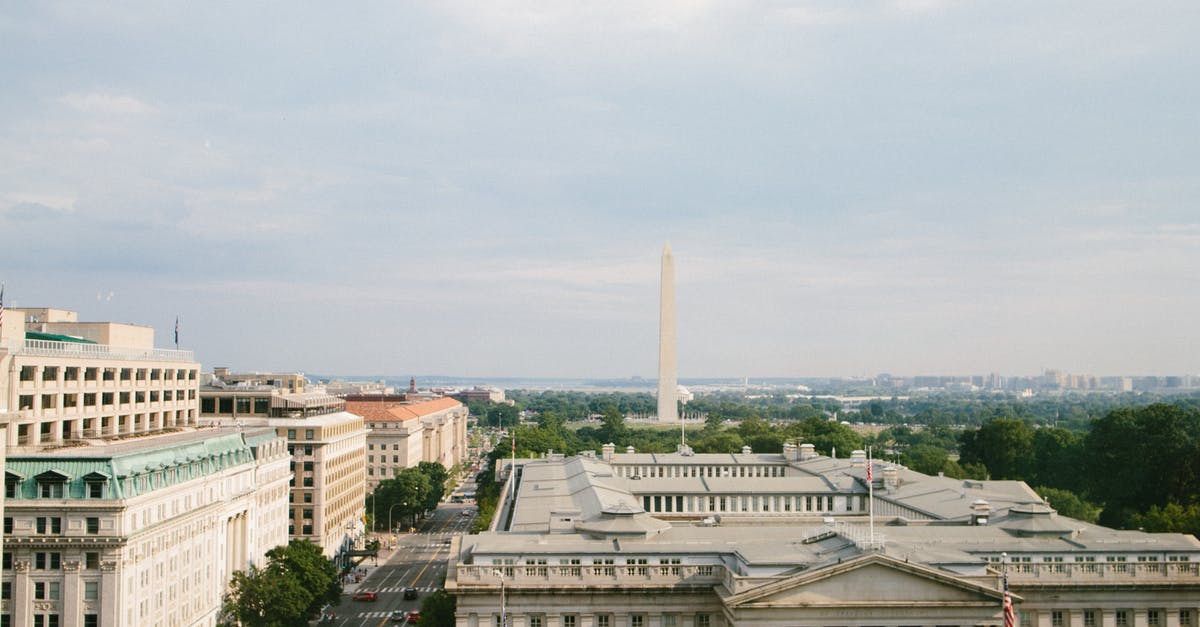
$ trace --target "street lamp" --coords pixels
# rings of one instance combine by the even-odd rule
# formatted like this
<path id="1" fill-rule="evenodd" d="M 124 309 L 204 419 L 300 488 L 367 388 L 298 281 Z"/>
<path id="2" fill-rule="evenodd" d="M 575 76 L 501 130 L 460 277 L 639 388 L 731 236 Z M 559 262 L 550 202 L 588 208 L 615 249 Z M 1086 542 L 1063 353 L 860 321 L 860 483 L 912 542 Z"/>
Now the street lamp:
<path id="1" fill-rule="evenodd" d="M 493 574 L 500 579 L 501 593 L 500 603 L 501 621 L 500 627 L 507 627 L 507 621 L 505 601 L 505 578 L 503 572 L 498 569 L 493 571 Z"/>
<path id="2" fill-rule="evenodd" d="M 392 514 L 394 510 L 394 507 L 399 506 L 407 507 L 407 502 L 401 503 L 393 503 L 390 507 L 388 516 L 389 522 L 388 533 L 394 533 L 394 527 L 392 524 Z"/>

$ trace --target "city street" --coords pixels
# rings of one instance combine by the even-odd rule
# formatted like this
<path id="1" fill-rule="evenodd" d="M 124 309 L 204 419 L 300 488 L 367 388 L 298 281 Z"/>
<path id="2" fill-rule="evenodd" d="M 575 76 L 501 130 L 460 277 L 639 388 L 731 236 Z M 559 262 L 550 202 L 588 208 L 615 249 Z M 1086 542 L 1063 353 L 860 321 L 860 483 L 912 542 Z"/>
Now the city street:
<path id="1" fill-rule="evenodd" d="M 450 537 L 467 531 L 475 520 L 475 508 L 470 504 L 442 503 L 432 515 L 419 523 L 416 533 L 378 534 L 382 544 L 377 561 L 369 557 L 358 566 L 367 570 L 367 577 L 360 583 L 346 585 L 340 605 L 331 609 L 338 618 L 330 624 L 346 627 L 394 625 L 389 619 L 393 611 L 419 610 L 425 596 L 442 587 L 445 578 L 446 560 L 449 554 Z M 371 591 L 377 593 L 378 601 L 353 601 L 350 596 L 357 591 Z M 418 589 L 418 598 L 414 600 L 403 600 L 403 590 L 409 587 Z M 392 549 L 394 537 L 396 549 Z M 471 515 L 462 515 L 465 510 Z"/>

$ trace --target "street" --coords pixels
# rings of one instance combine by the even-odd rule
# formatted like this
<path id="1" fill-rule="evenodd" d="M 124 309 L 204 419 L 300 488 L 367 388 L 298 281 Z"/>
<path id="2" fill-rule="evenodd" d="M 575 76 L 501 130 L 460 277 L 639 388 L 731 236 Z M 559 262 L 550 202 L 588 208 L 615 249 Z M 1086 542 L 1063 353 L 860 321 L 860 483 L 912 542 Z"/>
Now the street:
<path id="1" fill-rule="evenodd" d="M 425 596 L 443 587 L 451 537 L 468 531 L 475 520 L 476 510 L 472 504 L 448 503 L 442 502 L 432 515 L 419 523 L 416 533 L 377 534 L 382 543 L 376 566 L 373 558 L 367 558 L 358 567 L 367 569 L 368 574 L 362 582 L 345 586 L 340 605 L 330 609 L 338 618 L 330 624 L 346 627 L 380 626 L 401 623 L 389 621 L 392 611 L 419 610 Z M 350 596 L 357 591 L 372 591 L 377 593 L 378 601 L 353 601 Z M 403 590 L 410 587 L 417 589 L 419 597 L 414 600 L 403 600 Z M 392 537 L 396 538 L 396 549 L 392 550 Z M 465 510 L 471 515 L 462 515 Z"/>

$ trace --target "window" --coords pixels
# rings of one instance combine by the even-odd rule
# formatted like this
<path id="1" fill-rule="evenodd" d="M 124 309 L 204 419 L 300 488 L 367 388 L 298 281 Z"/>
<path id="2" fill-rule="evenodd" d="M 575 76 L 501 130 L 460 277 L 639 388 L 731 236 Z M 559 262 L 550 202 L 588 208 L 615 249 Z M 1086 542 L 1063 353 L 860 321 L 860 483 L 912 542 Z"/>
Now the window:
<path id="1" fill-rule="evenodd" d="M 310 429 L 307 429 L 305 433 L 305 439 L 308 440 L 312 440 L 314 437 L 314 430 Z"/>
<path id="2" fill-rule="evenodd" d="M 544 623 L 543 616 L 539 614 L 533 614 L 529 616 L 529 627 L 543 627 Z"/>
<path id="3" fill-rule="evenodd" d="M 87 367 L 84 372 L 84 377 L 85 381 L 94 381 L 97 379 L 98 369 L 95 367 Z"/>
<path id="4" fill-rule="evenodd" d="M 34 381 L 36 374 L 36 366 L 26 365 L 21 367 L 20 376 L 19 375 L 20 381 Z"/>
<path id="5" fill-rule="evenodd" d="M 86 517 L 86 533 L 91 534 L 98 534 L 100 530 L 100 523 L 98 517 Z"/>
<path id="6" fill-rule="evenodd" d="M 63 498 L 63 493 L 64 483 L 61 481 L 44 480 L 39 482 L 39 494 L 41 498 Z"/>
<path id="7" fill-rule="evenodd" d="M 35 569 L 42 570 L 57 570 L 61 568 L 61 553 L 57 552 L 35 552 Z"/>
<path id="8" fill-rule="evenodd" d="M 1063 627 L 1063 612 L 1059 610 L 1052 610 L 1051 613 L 1051 623 L 1052 627 Z"/>
<path id="9" fill-rule="evenodd" d="M 46 366 L 43 370 L 43 381 L 56 381 L 58 373 L 58 368 L 51 366 Z"/>
<path id="10" fill-rule="evenodd" d="M 635 614 L 630 616 L 630 627 L 645 627 L 645 616 L 640 614 Z"/>
<path id="11" fill-rule="evenodd" d="M 577 615 L 572 614 L 568 614 L 562 616 L 563 622 L 563 627 L 578 627 Z"/>
<path id="12" fill-rule="evenodd" d="M 611 616 L 607 614 L 600 614 L 596 616 L 596 627 L 611 627 Z"/>
<path id="13" fill-rule="evenodd" d="M 88 570 L 94 570 L 99 569 L 100 565 L 99 552 L 85 552 L 84 568 Z"/>
<path id="14" fill-rule="evenodd" d="M 83 627 L 99 627 L 99 622 L 97 614 L 85 614 L 84 618 Z"/>
<path id="15" fill-rule="evenodd" d="M 104 483 L 100 481 L 88 481 L 86 484 L 86 493 L 88 498 L 103 498 L 104 492 Z"/>
<path id="16" fill-rule="evenodd" d="M 1083 621 L 1084 627 L 1096 627 L 1096 610 L 1083 610 Z"/>
<path id="17" fill-rule="evenodd" d="M 61 517 L 36 517 L 36 532 L 39 534 L 61 534 Z"/>
<path id="18" fill-rule="evenodd" d="M 13 517 L 4 517 L 3 522 L 3 531 L 6 536 L 13 534 Z"/>
<path id="19" fill-rule="evenodd" d="M 296 435 L 297 433 L 296 429 L 288 429 L 287 434 L 287 439 L 292 440 L 296 439 Z"/>
<path id="20" fill-rule="evenodd" d="M 12 582 L 5 581 L 7 582 L 0 583 L 0 599 L 9 600 L 12 598 Z"/>
<path id="21" fill-rule="evenodd" d="M 60 597 L 60 582 L 35 582 L 35 599 L 42 600 L 58 600 Z"/>
<path id="22" fill-rule="evenodd" d="M 12 559 L 12 552 L 4 552 L 0 561 L 0 569 L 5 570 L 13 570 Z"/>
<path id="23" fill-rule="evenodd" d="M 306 503 L 312 503 L 313 501 L 313 495 L 311 492 L 307 492 L 303 494 L 303 502 Z"/>
<path id="24" fill-rule="evenodd" d="M 695 627 L 711 627 L 711 615 L 707 614 L 697 614 L 695 618 Z"/>
<path id="25" fill-rule="evenodd" d="M 677 627 L 677 616 L 674 614 L 664 614 L 662 617 L 662 627 Z"/>
<path id="26" fill-rule="evenodd" d="M 98 600 L 99 596 L 99 582 L 93 581 L 84 582 L 84 600 Z"/>
<path id="27" fill-rule="evenodd" d="M 1129 624 L 1129 610 L 1117 610 L 1115 615 L 1116 623 L 1117 627 L 1127 627 Z"/>
<path id="28" fill-rule="evenodd" d="M 1160 621 L 1160 615 L 1159 610 L 1155 609 L 1151 609 L 1147 611 L 1147 624 L 1151 627 L 1157 627 L 1161 624 Z"/>

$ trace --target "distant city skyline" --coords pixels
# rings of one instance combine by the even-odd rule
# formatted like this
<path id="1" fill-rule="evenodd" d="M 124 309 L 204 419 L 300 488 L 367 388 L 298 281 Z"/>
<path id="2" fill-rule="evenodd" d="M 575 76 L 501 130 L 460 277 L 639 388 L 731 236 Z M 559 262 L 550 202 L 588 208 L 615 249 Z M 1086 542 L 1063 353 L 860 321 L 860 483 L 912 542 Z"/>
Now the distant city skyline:
<path id="1" fill-rule="evenodd" d="M 587 378 L 655 376 L 660 249 L 669 240 L 674 254 L 678 378 L 1043 372 L 1166 375 L 1200 373 L 1200 131 L 1192 104 L 1200 99 L 1200 10 L 1194 2 L 1162 2 L 1152 11 L 1106 1 L 1022 5 L 893 0 L 853 4 L 820 0 L 808 3 L 608 3 L 592 6 L 552 5 L 384 4 L 349 11 L 338 5 L 97 5 L 45 2 L 0 9 L 6 97 L 0 101 L 0 274 L 6 307 L 62 307 L 89 319 L 152 325 L 167 347 L 178 315 L 181 345 L 205 365 L 239 370 Z"/>

